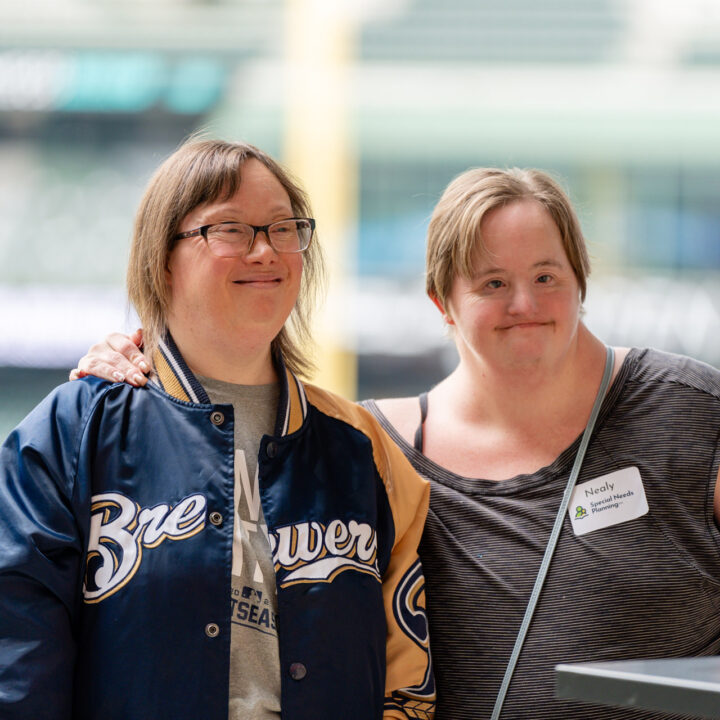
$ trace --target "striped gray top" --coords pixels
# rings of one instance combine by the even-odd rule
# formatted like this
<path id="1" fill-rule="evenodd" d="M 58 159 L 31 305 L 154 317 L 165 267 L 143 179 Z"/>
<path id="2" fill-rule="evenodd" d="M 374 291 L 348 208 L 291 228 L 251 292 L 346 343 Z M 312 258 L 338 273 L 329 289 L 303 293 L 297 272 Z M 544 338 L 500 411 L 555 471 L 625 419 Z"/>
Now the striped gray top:
<path id="1" fill-rule="evenodd" d="M 720 372 L 697 361 L 652 350 L 631 350 L 607 395 L 577 484 L 629 467 L 638 467 L 650 510 L 642 517 L 576 536 L 567 517 L 536 612 L 504 706 L 502 719 L 635 720 L 678 716 L 554 699 L 554 665 L 564 662 L 713 655 L 720 651 L 720 534 L 713 518 L 713 492 L 720 462 Z M 402 439 L 372 401 L 365 403 L 420 473 L 431 481 L 431 506 L 421 548 L 425 576 L 432 651 L 438 689 L 437 720 L 456 720 L 489 718 L 579 443 L 579 438 L 547 468 L 500 482 L 457 476 L 429 460 Z"/>

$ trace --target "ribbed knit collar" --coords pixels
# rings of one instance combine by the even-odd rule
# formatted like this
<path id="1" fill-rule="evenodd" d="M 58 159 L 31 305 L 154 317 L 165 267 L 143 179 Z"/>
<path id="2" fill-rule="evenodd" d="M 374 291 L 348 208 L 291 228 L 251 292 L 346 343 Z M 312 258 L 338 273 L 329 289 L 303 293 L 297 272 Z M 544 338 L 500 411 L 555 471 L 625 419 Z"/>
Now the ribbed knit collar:
<path id="1" fill-rule="evenodd" d="M 158 344 L 154 357 L 155 372 L 152 380 L 174 398 L 194 404 L 212 404 L 205 390 L 188 366 L 168 330 Z M 280 383 L 280 394 L 275 431 L 275 436 L 283 436 L 294 432 L 301 427 L 307 414 L 307 401 L 303 384 L 285 365 L 281 356 L 275 355 L 273 360 Z"/>

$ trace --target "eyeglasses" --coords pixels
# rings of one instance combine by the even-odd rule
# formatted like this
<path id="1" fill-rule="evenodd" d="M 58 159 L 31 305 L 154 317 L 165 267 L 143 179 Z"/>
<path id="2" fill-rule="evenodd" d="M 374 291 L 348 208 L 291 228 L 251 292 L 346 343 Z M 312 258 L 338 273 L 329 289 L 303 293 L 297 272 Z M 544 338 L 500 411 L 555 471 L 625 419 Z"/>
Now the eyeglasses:
<path id="1" fill-rule="evenodd" d="M 248 254 L 253 246 L 258 232 L 264 232 L 272 249 L 278 253 L 296 253 L 305 251 L 309 247 L 315 228 L 315 220 L 311 218 L 292 218 L 262 226 L 258 226 L 237 222 L 226 222 L 205 226 L 177 234 L 175 240 L 201 235 L 205 240 L 211 253 L 219 257 L 239 257 Z"/>

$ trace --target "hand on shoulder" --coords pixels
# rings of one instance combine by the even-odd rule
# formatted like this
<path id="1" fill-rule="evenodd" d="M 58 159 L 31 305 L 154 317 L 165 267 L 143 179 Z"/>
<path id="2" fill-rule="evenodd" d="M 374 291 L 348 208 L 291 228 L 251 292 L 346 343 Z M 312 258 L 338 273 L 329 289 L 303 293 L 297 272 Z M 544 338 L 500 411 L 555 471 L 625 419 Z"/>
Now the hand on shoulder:
<path id="1" fill-rule="evenodd" d="M 142 330 L 138 329 L 130 337 L 119 333 L 110 333 L 105 340 L 93 345 L 79 362 L 77 367 L 71 371 L 69 379 L 74 380 L 87 376 L 94 376 L 114 382 L 125 382 L 136 387 L 146 385 L 147 379 L 144 374 L 150 372 L 150 360 L 144 356 L 140 350 L 142 343 Z"/>

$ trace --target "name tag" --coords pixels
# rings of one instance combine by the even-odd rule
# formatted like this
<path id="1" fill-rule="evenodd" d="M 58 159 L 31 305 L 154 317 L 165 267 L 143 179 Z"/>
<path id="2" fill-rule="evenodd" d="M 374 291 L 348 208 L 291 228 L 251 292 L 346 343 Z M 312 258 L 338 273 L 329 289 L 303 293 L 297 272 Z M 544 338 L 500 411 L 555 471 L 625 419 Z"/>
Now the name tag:
<path id="1" fill-rule="evenodd" d="M 637 467 L 628 467 L 577 485 L 572 494 L 568 510 L 574 533 L 578 536 L 603 528 L 629 521 L 645 515 L 649 510 L 640 473 Z"/>

